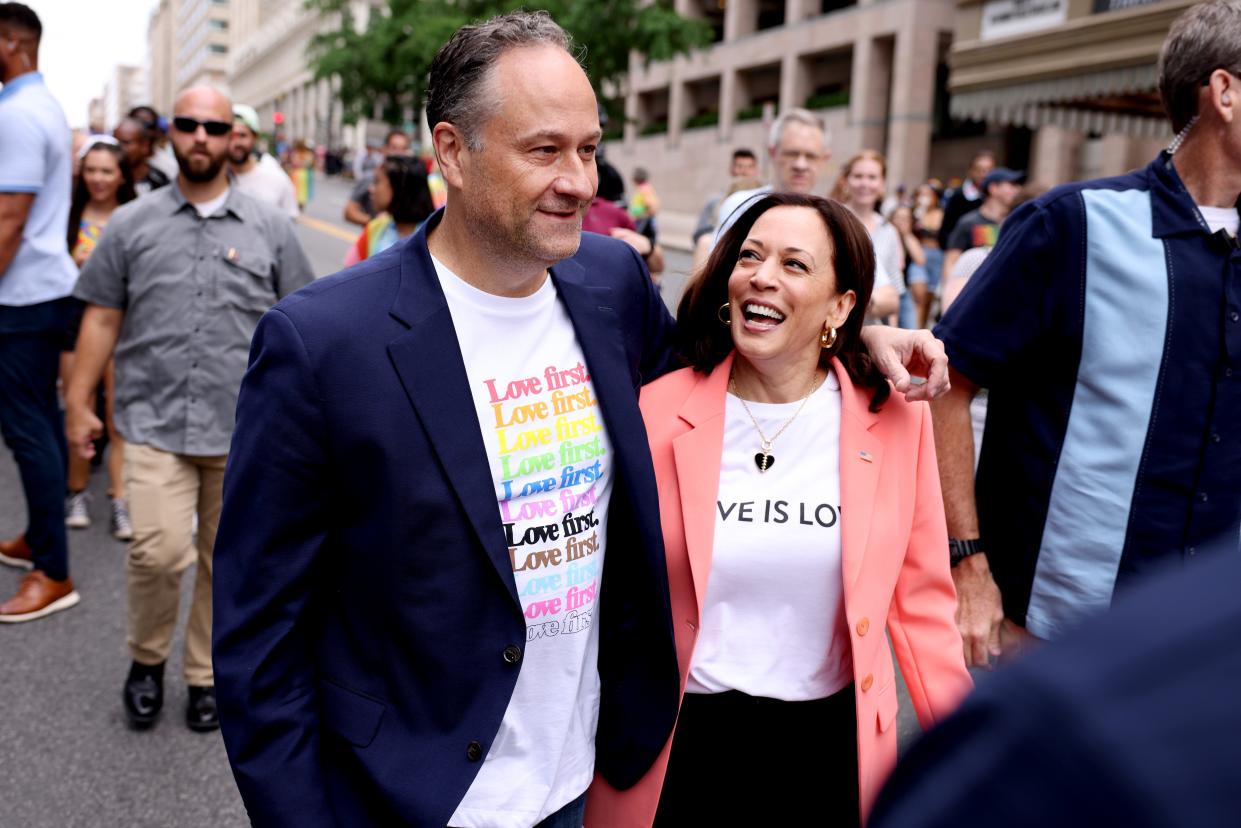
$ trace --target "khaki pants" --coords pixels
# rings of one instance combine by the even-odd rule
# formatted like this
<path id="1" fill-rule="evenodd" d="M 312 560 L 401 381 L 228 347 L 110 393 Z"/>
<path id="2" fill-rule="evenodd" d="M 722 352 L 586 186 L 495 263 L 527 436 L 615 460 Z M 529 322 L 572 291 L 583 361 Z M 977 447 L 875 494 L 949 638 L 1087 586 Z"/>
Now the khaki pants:
<path id="1" fill-rule="evenodd" d="M 127 557 L 129 647 L 134 661 L 151 666 L 168 660 L 178 611 L 182 573 L 197 559 L 198 565 L 186 634 L 184 665 L 186 683 L 191 686 L 213 685 L 211 658 L 212 593 L 212 552 L 222 505 L 222 483 L 227 456 L 195 457 L 166 452 L 145 445 L 126 443 L 124 447 L 124 481 L 134 533 Z M 192 538 L 192 517 L 198 513 L 197 544 Z"/>

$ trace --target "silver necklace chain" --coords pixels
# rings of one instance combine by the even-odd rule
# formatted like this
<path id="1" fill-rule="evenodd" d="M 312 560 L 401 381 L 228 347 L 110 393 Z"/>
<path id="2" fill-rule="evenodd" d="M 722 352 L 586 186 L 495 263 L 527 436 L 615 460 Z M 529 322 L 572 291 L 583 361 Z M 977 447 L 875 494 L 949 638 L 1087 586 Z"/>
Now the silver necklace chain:
<path id="1" fill-rule="evenodd" d="M 789 419 L 784 422 L 772 437 L 768 438 L 750 409 L 746 401 L 737 390 L 734 376 L 730 372 L 729 385 L 729 390 L 739 400 L 757 432 L 760 437 L 761 452 L 762 460 L 756 459 L 760 472 L 765 472 L 771 465 L 770 461 L 773 457 L 771 449 L 774 443 L 799 415 L 803 410 L 819 384 L 818 372 L 817 367 L 811 378 L 810 386 L 797 409 Z"/>

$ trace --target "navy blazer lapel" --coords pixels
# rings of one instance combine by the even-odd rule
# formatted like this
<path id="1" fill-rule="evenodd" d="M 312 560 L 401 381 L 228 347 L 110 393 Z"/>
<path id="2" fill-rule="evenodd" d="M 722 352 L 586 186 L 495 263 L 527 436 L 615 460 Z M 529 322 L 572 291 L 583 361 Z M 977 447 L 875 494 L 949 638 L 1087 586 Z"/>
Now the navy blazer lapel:
<path id="1" fill-rule="evenodd" d="M 560 299 L 566 308 L 590 373 L 602 416 L 618 455 L 625 456 L 627 452 L 620 450 L 620 443 L 626 435 L 645 433 L 637 403 L 638 377 L 631 373 L 626 356 L 619 314 L 612 301 L 613 288 L 607 285 L 586 285 L 584 279 L 584 269 L 576 261 L 566 260 L 553 267 L 551 273 Z"/>
<path id="2" fill-rule="evenodd" d="M 426 232 L 438 222 L 439 212 L 402 246 L 400 287 L 390 314 L 410 327 L 388 345 L 389 355 L 410 401 L 428 435 L 430 445 L 469 519 L 472 527 L 516 605 L 520 606 L 487 455 L 455 327 L 427 247 Z"/>
<path id="3" fill-rule="evenodd" d="M 621 317 L 614 300 L 614 288 L 609 285 L 590 285 L 585 283 L 585 271 L 579 262 L 567 259 L 551 269 L 560 299 L 566 307 L 591 376 L 594 389 L 613 450 L 620 483 L 627 491 L 637 517 L 648 524 L 643 526 L 643 531 L 654 528 L 648 541 L 652 548 L 662 548 L 658 526 L 658 505 L 654 498 L 656 486 L 645 429 L 638 403 L 640 377 L 627 355 Z M 666 577 L 661 556 L 655 569 L 657 577 Z"/>

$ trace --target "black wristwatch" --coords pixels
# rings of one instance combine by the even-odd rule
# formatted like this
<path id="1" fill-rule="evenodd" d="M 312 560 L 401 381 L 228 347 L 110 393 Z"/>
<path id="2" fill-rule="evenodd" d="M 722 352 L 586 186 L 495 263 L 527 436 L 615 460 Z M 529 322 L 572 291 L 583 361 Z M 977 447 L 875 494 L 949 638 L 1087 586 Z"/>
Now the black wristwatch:
<path id="1" fill-rule="evenodd" d="M 964 559 L 984 551 L 980 540 L 976 538 L 965 540 L 954 538 L 949 538 L 950 567 L 955 567 Z"/>

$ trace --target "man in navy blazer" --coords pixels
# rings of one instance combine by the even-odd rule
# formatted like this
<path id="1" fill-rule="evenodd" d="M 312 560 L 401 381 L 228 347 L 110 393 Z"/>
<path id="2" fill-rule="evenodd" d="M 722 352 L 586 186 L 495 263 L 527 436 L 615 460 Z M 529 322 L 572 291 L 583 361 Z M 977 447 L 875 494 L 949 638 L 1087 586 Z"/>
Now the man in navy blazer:
<path id="1" fill-rule="evenodd" d="M 630 787 L 648 768 L 666 741 L 676 714 L 679 684 L 653 470 L 637 400 L 639 386 L 671 368 L 672 321 L 637 254 L 622 242 L 579 232 L 596 187 L 594 155 L 600 134 L 595 97 L 560 28 L 544 14 L 515 13 L 458 31 L 438 55 L 430 75 L 427 109 L 448 203 L 413 237 L 351 269 L 322 280 L 279 303 L 259 324 L 240 397 L 215 556 L 214 664 L 223 735 L 242 796 L 255 825 L 580 826 L 586 789 L 596 768 L 616 787 Z M 884 340 L 892 372 L 902 356 L 931 370 L 934 388 L 947 374 L 937 343 L 925 335 Z"/>
<path id="2" fill-rule="evenodd" d="M 559 27 L 544 15 L 513 15 L 463 30 L 442 50 L 432 73 L 428 109 L 450 202 L 410 240 L 281 302 L 259 325 L 241 395 L 217 548 L 214 659 L 224 737 L 243 798 L 255 825 L 533 825 L 555 814 L 580 825 L 580 799 L 591 779 L 596 745 L 599 770 L 622 787 L 633 783 L 659 753 L 675 717 L 678 682 L 655 487 L 636 390 L 669 367 L 671 320 L 637 253 L 621 242 L 579 231 L 596 186 L 593 153 L 600 136 L 593 94 Z M 479 124 L 467 105 L 482 99 L 495 114 Z M 493 78 L 472 69 L 468 60 L 491 60 Z M 518 513 L 545 507 L 534 521 Z M 508 370 L 511 357 L 529 370 Z"/>

